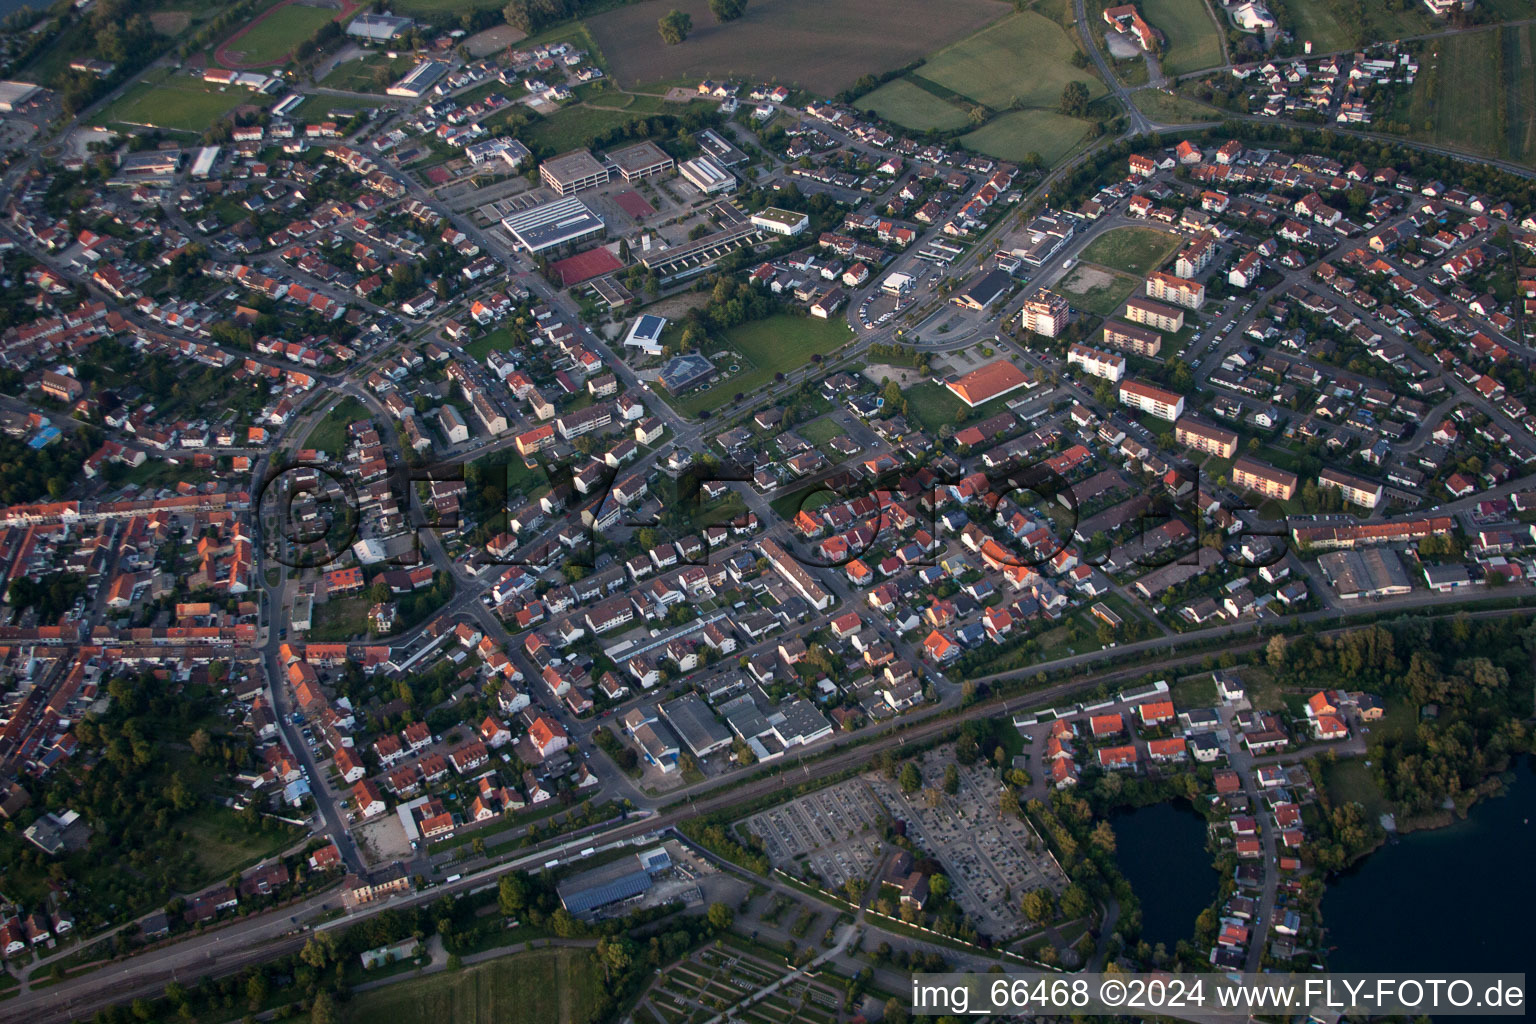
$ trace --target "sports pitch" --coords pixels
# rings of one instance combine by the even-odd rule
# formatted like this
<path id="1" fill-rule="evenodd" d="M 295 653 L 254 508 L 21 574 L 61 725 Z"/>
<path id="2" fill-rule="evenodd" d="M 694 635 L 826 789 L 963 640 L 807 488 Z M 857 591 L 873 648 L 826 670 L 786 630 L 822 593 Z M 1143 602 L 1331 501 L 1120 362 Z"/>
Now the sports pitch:
<path id="1" fill-rule="evenodd" d="M 1081 260 L 1125 273 L 1143 276 L 1159 267 L 1181 244 L 1180 237 L 1170 232 L 1148 227 L 1122 227 L 1110 230 L 1092 240 L 1080 254 Z"/>

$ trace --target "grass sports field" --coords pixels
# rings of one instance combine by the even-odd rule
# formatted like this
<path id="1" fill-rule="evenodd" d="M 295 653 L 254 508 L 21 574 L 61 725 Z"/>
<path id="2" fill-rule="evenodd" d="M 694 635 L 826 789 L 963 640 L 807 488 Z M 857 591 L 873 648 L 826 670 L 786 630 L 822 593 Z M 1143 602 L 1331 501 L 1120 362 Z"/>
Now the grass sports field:
<path id="1" fill-rule="evenodd" d="M 222 50 L 244 67 L 278 64 L 302 42 L 312 37 L 319 28 L 336 16 L 337 10 L 291 3 L 275 10 L 254 24 L 242 35 L 229 41 Z"/>
<path id="2" fill-rule="evenodd" d="M 1052 110 L 1024 110 L 1007 112 L 996 117 L 980 128 L 960 138 L 961 142 L 978 151 L 1002 159 L 1021 162 L 1028 160 L 1032 154 L 1039 155 L 1043 167 L 1054 165 L 1073 151 L 1083 142 L 1088 126 L 1086 122 L 1065 116 Z"/>
<path id="3" fill-rule="evenodd" d="M 1110 316 L 1136 290 L 1140 282 L 1135 277 L 1096 267 L 1079 265 L 1053 289 L 1066 297 L 1075 308 L 1103 316 Z"/>
<path id="4" fill-rule="evenodd" d="M 755 390 L 772 384 L 775 373 L 789 373 L 806 365 L 813 354 L 828 355 L 853 337 L 841 316 L 830 320 L 781 314 L 733 328 L 727 335 L 729 345 L 721 351 L 708 353 L 718 369 L 725 370 L 734 363 L 740 367 L 738 372 L 705 390 L 696 389 L 669 400 L 674 407 L 692 417 L 705 410 L 713 411 L 729 403 L 737 392 L 751 395 Z"/>
<path id="5" fill-rule="evenodd" d="M 589 18 L 586 23 L 619 83 L 625 87 L 662 80 L 730 77 L 750 81 L 776 81 L 830 96 L 850 87 L 860 76 L 901 66 L 976 31 L 1006 14 L 1010 6 L 997 0 L 949 0 L 941 5 L 922 0 L 843 0 L 833 9 L 819 0 L 766 0 L 748 5 L 742 19 L 719 25 L 709 12 L 707 0 L 673 0 L 665 7 L 643 4 L 621 6 Z M 659 37 L 656 20 L 672 6 L 692 16 L 693 30 L 684 45 L 666 46 Z"/>
<path id="6" fill-rule="evenodd" d="M 184 73 L 172 76 L 152 73 L 146 80 L 136 84 L 93 119 L 94 123 L 108 125 L 115 122 L 132 125 L 147 125 L 199 135 L 240 105 L 267 107 L 274 98 L 242 88 L 229 87 L 222 91 Z"/>
<path id="7" fill-rule="evenodd" d="M 1155 269 L 1177 249 L 1181 241 L 1180 236 L 1154 228 L 1134 227 L 1121 227 L 1109 231 L 1095 238 L 1080 254 L 1080 260 L 1125 273 L 1143 276 Z"/>
<path id="8" fill-rule="evenodd" d="M 1091 69 L 1077 69 L 1069 62 L 1077 47 L 1057 23 L 1031 10 L 1012 16 L 935 54 L 916 73 L 923 78 L 999 111 L 1017 105 L 1055 110 L 1065 84 L 1076 79 L 1088 85 L 1090 97 L 1096 98 L 1106 93 L 1106 86 Z"/>
<path id="9" fill-rule="evenodd" d="M 917 131 L 938 130 L 950 130 L 962 127 L 967 123 L 967 114 L 959 107 L 937 96 L 904 77 L 894 80 L 860 99 L 857 105 L 862 109 L 874 111 L 883 118 Z"/>
<path id="10" fill-rule="evenodd" d="M 1528 164 L 1536 163 L 1536 26 L 1523 25 L 1449 36 L 1433 42 L 1421 61 L 1421 71 L 1411 92 L 1397 104 L 1387 122 L 1394 127 L 1401 126 L 1409 137 L 1459 149 Z"/>
<path id="11" fill-rule="evenodd" d="M 359 994 L 343 1005 L 342 1019 L 347 1022 L 389 1021 L 393 1024 L 549 1024 L 574 1024 L 587 1020 L 597 1006 L 594 994 L 602 990 L 603 978 L 588 949 L 561 949 L 515 954 L 464 969 L 401 982 Z"/>
<path id="12" fill-rule="evenodd" d="M 1141 8 L 1142 16 L 1165 36 L 1166 44 L 1161 63 L 1162 70 L 1169 75 L 1176 75 L 1216 66 L 1222 63 L 1221 37 L 1203 0 L 1143 0 Z"/>

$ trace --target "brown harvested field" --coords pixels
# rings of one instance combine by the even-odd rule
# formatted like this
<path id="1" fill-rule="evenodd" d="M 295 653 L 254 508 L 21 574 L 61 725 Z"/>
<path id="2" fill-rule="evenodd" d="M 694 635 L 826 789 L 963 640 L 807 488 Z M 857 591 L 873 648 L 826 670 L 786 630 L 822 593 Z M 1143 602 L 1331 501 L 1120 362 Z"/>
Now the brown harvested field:
<path id="1" fill-rule="evenodd" d="M 676 0 L 665 5 L 631 4 L 590 18 L 586 23 L 615 77 L 624 86 L 697 77 L 732 77 L 748 82 L 772 80 L 828 97 L 849 87 L 861 76 L 899 67 L 973 33 L 1010 12 L 1011 5 L 993 0 L 753 0 L 744 16 L 735 22 L 717 25 L 705 0 Z M 691 15 L 694 29 L 686 41 L 674 47 L 661 42 L 656 20 L 673 6 Z"/>

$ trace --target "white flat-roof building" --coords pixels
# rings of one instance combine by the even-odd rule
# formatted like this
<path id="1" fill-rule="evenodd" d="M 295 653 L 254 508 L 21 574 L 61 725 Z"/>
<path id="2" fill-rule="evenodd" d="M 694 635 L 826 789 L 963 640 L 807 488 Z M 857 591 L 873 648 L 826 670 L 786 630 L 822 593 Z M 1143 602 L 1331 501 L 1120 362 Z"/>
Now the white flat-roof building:
<path id="1" fill-rule="evenodd" d="M 24 106 L 39 95 L 42 91 L 41 87 L 33 83 L 10 80 L 0 81 L 0 112 L 12 112 Z"/>
<path id="2" fill-rule="evenodd" d="M 687 181 L 706 195 L 711 195 L 734 190 L 737 185 L 737 178 L 708 156 L 701 156 L 684 162 L 679 169 L 680 173 Z"/>
<path id="3" fill-rule="evenodd" d="M 387 42 L 400 36 L 414 24 L 412 19 L 384 13 L 378 14 L 365 12 L 352 20 L 345 29 L 346 35 L 369 42 Z"/>
<path id="4" fill-rule="evenodd" d="M 898 272 L 893 272 L 886 277 L 881 285 L 881 290 L 891 295 L 901 295 L 911 290 L 915 281 L 910 275 Z"/>
<path id="5" fill-rule="evenodd" d="M 661 336 L 668 322 L 666 318 L 650 314 L 646 314 L 637 318 L 627 335 L 623 344 L 627 347 L 636 347 L 650 355 L 658 355 L 662 354 Z"/>
<path id="6" fill-rule="evenodd" d="M 751 224 L 759 230 L 785 236 L 795 236 L 805 231 L 809 225 L 809 220 L 805 214 L 774 207 L 768 207 L 750 218 Z"/>
<path id="7" fill-rule="evenodd" d="M 195 178 L 204 178 L 209 177 L 221 151 L 219 146 L 200 147 L 194 160 L 190 175 Z"/>
<path id="8" fill-rule="evenodd" d="M 581 200 L 573 197 L 567 197 L 507 215 L 500 223 L 517 244 L 532 255 L 600 235 L 606 228 L 604 221 Z"/>
<path id="9" fill-rule="evenodd" d="M 388 95 L 409 98 L 419 98 L 425 95 L 441 80 L 449 73 L 450 67 L 446 62 L 434 60 L 422 60 L 406 76 L 386 90 Z"/>

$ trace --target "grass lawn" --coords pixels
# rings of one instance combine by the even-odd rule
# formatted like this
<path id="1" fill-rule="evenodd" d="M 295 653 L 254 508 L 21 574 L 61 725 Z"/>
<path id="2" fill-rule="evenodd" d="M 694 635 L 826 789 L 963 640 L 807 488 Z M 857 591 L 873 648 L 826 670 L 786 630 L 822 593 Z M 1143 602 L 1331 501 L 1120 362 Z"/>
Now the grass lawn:
<path id="1" fill-rule="evenodd" d="M 307 634 L 307 639 L 313 642 L 345 642 L 359 635 L 367 637 L 368 631 L 367 615 L 371 604 L 370 598 L 366 595 L 348 598 L 333 598 L 322 604 L 316 604 L 313 609 L 312 627 Z"/>
<path id="2" fill-rule="evenodd" d="M 307 97 L 289 113 L 295 120 L 310 121 L 333 119 L 333 111 L 351 111 L 355 113 L 381 106 L 384 102 L 383 96 L 377 99 L 342 97 L 323 95 L 312 95 Z"/>
<path id="3" fill-rule="evenodd" d="M 1284 0 L 1282 5 L 1290 15 L 1297 41 L 1312 40 L 1314 54 L 1352 49 L 1368 40 L 1393 40 L 1430 31 L 1445 24 L 1432 18 L 1421 3 L 1413 3 L 1404 11 L 1392 11 L 1383 3 L 1364 3 L 1358 7 L 1364 19 L 1358 23 L 1341 15 L 1331 0 Z M 1501 0 L 1481 0 L 1480 8 L 1490 3 L 1499 4 Z M 1531 12 L 1527 4 L 1519 16 L 1529 17 Z M 1518 6 L 1522 0 L 1514 0 L 1509 6 Z"/>
<path id="4" fill-rule="evenodd" d="M 833 438 L 846 433 L 845 428 L 835 420 L 828 417 L 795 426 L 795 431 L 814 445 L 820 446 L 824 445 Z"/>
<path id="5" fill-rule="evenodd" d="M 1135 291 L 1140 283 L 1135 277 L 1095 267 L 1079 266 L 1056 286 L 1055 291 L 1065 296 L 1074 307 L 1103 316 L 1109 316 Z"/>
<path id="6" fill-rule="evenodd" d="M 939 130 L 950 130 L 962 127 L 967 123 L 967 114 L 958 107 L 935 95 L 906 79 L 895 79 L 857 101 L 860 109 L 873 110 L 882 117 L 916 131 Z"/>
<path id="7" fill-rule="evenodd" d="M 352 422 L 369 418 L 368 410 L 360 401 L 349 396 L 329 411 L 326 416 L 317 423 L 305 440 L 304 447 L 314 448 L 325 452 L 332 457 L 338 457 L 346 450 L 347 428 Z"/>
<path id="8" fill-rule="evenodd" d="M 944 386 L 929 381 L 909 388 L 904 391 L 909 417 L 916 420 L 926 432 L 936 435 L 941 427 L 946 424 L 953 426 L 960 415 L 968 410 L 964 403 Z"/>
<path id="9" fill-rule="evenodd" d="M 1170 697 L 1178 708 L 1201 707 L 1209 707 L 1215 705 L 1217 698 L 1214 675 L 1208 672 L 1203 672 L 1197 675 L 1183 677 L 1170 685 Z"/>
<path id="10" fill-rule="evenodd" d="M 1083 142 L 1088 126 L 1087 122 L 1062 115 L 1054 110 L 1015 110 L 999 115 L 980 128 L 961 137 L 960 141 L 969 147 L 1000 159 L 1023 162 L 1038 154 L 1042 166 L 1052 166 L 1074 152 Z"/>
<path id="11" fill-rule="evenodd" d="M 1143 276 L 1160 266 L 1181 244 L 1180 237 L 1170 232 L 1148 227 L 1121 227 L 1104 233 L 1095 238 L 1080 254 L 1081 260 L 1126 273 Z"/>
<path id="12" fill-rule="evenodd" d="M 724 370 L 734 363 L 742 367 L 738 372 L 704 390 L 698 389 L 669 399 L 674 407 L 692 417 L 705 410 L 712 411 L 725 404 L 737 391 L 749 395 L 772 383 L 775 373 L 789 373 L 806 365 L 813 354 L 827 355 L 851 339 L 851 332 L 841 317 L 828 320 L 779 313 L 769 318 L 740 325 L 727 332 L 727 345 L 722 351 L 709 353 L 717 368 Z"/>
<path id="13" fill-rule="evenodd" d="M 1142 16 L 1167 39 L 1160 66 L 1166 75 L 1177 75 L 1216 66 L 1222 63 L 1221 37 L 1203 0 L 1144 0 L 1141 6 Z"/>
<path id="14" fill-rule="evenodd" d="M 1360 759 L 1340 759 L 1330 764 L 1326 763 L 1323 770 L 1323 782 L 1331 797 L 1337 803 L 1358 802 L 1363 805 L 1368 820 L 1374 823 L 1381 814 L 1390 812 L 1391 807 L 1372 777 L 1370 771 Z"/>
<path id="15" fill-rule="evenodd" d="M 536 152 L 560 153 L 589 146 L 594 138 L 607 131 L 627 124 L 643 114 L 628 110 L 618 110 L 578 105 L 569 105 L 546 117 L 533 121 L 521 134 L 522 141 Z"/>
<path id="16" fill-rule="evenodd" d="M 407 55 L 392 59 L 381 53 L 345 62 L 336 66 L 320 83 L 323 87 L 355 92 L 376 92 L 382 94 L 387 86 L 405 75 L 416 64 L 415 57 Z"/>
<path id="17" fill-rule="evenodd" d="M 199 135 L 238 107 L 244 105 L 267 107 L 274 98 L 239 87 L 228 87 L 222 90 L 183 73 L 174 76 L 154 73 L 133 87 L 93 118 L 93 122 L 102 125 L 112 124 L 145 125 Z"/>
<path id="18" fill-rule="evenodd" d="M 1007 18 L 935 54 L 920 68 L 921 77 L 999 111 L 1018 103 L 1026 107 L 1056 109 L 1064 86 L 1070 81 L 1082 81 L 1088 86 L 1090 97 L 1105 95 L 1106 87 L 1091 68 L 1078 69 L 1069 62 L 1078 47 L 1059 24 L 1034 11 L 1026 11 Z"/>
<path id="19" fill-rule="evenodd" d="M 1219 120 L 1223 115 L 1215 108 L 1182 96 L 1172 95 L 1157 89 L 1141 89 L 1130 94 L 1132 101 L 1139 111 L 1157 124 L 1180 124 L 1211 120 Z"/>
<path id="20" fill-rule="evenodd" d="M 293 832 L 283 830 L 266 833 L 246 826 L 233 814 L 222 808 L 210 808 L 182 822 L 206 881 L 223 881 L 232 874 L 278 851 L 293 842 Z"/>
<path id="21" fill-rule="evenodd" d="M 587 1020 L 596 1008 L 596 996 L 603 988 L 602 974 L 587 949 L 566 948 L 528 952 L 497 959 L 459 971 L 404 981 L 357 995 L 342 1006 L 342 1020 L 349 1022 L 388 1020 L 393 1024 L 437 1024 L 446 1020 L 458 1024 L 576 1024 Z"/>
<path id="22" fill-rule="evenodd" d="M 238 59 L 246 66 L 272 64 L 278 64 L 302 42 L 312 37 L 323 25 L 334 18 L 336 11 L 326 8 L 290 4 L 276 10 L 252 26 L 246 34 L 232 41 L 228 48 L 232 57 Z"/>
<path id="23" fill-rule="evenodd" d="M 510 330 L 506 328 L 499 328 L 463 347 L 465 353 L 478 360 L 484 360 L 491 352 L 502 352 L 510 350 L 516 344 Z"/>

